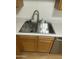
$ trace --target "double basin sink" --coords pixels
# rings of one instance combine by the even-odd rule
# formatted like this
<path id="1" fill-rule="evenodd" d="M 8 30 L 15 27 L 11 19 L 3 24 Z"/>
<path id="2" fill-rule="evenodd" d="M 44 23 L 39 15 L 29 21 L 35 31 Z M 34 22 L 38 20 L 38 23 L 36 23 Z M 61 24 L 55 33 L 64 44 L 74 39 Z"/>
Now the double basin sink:
<path id="1" fill-rule="evenodd" d="M 48 34 L 54 34 L 55 33 L 53 28 L 51 24 L 52 23 L 46 22 L 40 22 L 38 23 L 30 21 L 25 21 L 25 23 L 24 23 L 19 31 L 19 32 L 24 33 L 35 33 Z"/>

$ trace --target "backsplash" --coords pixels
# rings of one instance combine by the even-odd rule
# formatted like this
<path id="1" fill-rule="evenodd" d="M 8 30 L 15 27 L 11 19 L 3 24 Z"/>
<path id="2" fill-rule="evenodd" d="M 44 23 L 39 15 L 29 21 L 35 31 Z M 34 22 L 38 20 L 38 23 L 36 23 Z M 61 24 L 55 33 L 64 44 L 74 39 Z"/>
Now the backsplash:
<path id="1" fill-rule="evenodd" d="M 32 15 L 35 9 L 36 10 L 37 9 L 38 10 L 40 14 L 40 18 L 52 18 L 53 17 L 53 13 L 54 9 L 53 11 L 54 6 L 54 2 L 53 1 L 49 2 L 51 1 L 38 1 L 40 2 L 36 1 L 24 1 L 24 6 L 21 10 L 17 15 L 19 17 L 26 17 L 27 19 L 31 18 Z"/>

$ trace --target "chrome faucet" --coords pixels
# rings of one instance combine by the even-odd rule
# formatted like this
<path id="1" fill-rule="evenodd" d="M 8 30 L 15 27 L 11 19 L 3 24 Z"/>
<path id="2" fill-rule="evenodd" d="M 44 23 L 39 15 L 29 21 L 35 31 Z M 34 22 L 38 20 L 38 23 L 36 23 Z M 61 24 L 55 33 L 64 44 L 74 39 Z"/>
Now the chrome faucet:
<path id="1" fill-rule="evenodd" d="M 39 20 L 39 12 L 40 11 L 36 10 L 33 12 L 32 19 L 30 20 L 34 20 L 34 16 L 37 15 L 37 19 L 36 30 L 34 31 L 37 31 Z"/>
<path id="2" fill-rule="evenodd" d="M 39 12 L 40 11 L 36 10 L 33 12 L 32 19 L 33 20 L 34 20 L 34 16 L 37 15 L 37 24 L 39 21 Z"/>

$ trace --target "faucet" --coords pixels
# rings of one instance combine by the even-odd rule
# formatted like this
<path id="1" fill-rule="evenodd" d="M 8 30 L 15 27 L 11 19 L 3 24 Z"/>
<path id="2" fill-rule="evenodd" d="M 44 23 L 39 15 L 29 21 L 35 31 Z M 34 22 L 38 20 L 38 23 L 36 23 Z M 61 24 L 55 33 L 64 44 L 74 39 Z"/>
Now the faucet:
<path id="1" fill-rule="evenodd" d="M 40 11 L 36 10 L 33 12 L 32 19 L 30 20 L 34 20 L 34 16 L 37 15 L 37 24 L 36 22 L 37 26 L 36 24 L 36 30 L 35 30 L 36 32 L 38 28 L 39 18 L 39 12 Z"/>
<path id="2" fill-rule="evenodd" d="M 36 10 L 33 12 L 32 19 L 33 20 L 34 20 L 34 16 L 37 15 L 37 25 L 39 21 L 39 12 L 40 11 Z"/>

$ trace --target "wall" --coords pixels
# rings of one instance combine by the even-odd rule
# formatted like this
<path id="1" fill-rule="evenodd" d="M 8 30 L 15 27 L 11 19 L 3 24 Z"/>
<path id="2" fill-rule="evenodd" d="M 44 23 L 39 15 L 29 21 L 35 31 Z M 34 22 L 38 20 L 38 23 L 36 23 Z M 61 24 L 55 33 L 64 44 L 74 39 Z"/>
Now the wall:
<path id="1" fill-rule="evenodd" d="M 34 10 L 38 10 L 40 14 L 40 19 L 43 19 L 41 18 L 46 19 L 52 19 L 53 18 L 54 4 L 55 2 L 51 0 L 42 0 L 38 1 L 40 0 L 35 1 L 37 0 L 31 1 L 32 0 L 28 1 L 29 0 L 25 1 L 24 2 L 24 6 L 21 10 L 17 15 L 17 17 L 24 17 L 28 19 L 30 19 L 34 11 Z"/>

